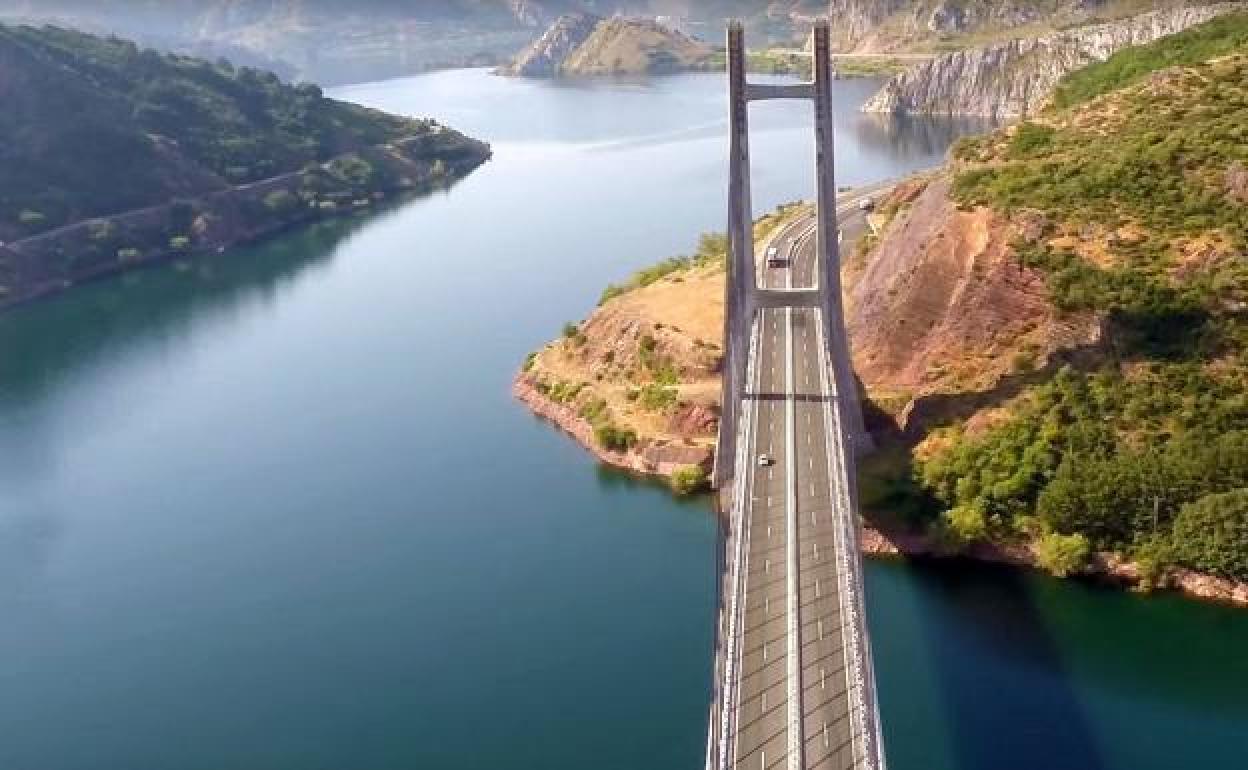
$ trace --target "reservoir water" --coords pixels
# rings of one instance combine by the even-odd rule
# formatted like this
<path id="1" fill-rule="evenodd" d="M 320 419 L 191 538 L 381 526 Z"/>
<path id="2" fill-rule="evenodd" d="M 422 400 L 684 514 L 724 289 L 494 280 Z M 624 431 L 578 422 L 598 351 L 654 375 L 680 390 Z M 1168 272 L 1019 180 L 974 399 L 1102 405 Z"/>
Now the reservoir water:
<path id="1" fill-rule="evenodd" d="M 704 502 L 677 502 L 660 487 L 599 468 L 577 446 L 511 401 L 507 387 L 523 355 L 590 310 L 602 286 L 660 258 L 691 249 L 699 232 L 723 228 L 726 162 L 723 81 L 714 75 L 563 85 L 505 80 L 472 69 L 342 89 L 334 95 L 394 111 L 433 116 L 494 143 L 496 159 L 451 190 L 351 221 L 324 224 L 225 255 L 128 274 L 0 315 L 0 767 L 4 770 L 414 769 L 693 770 L 703 757 L 711 648 L 714 522 Z M 887 745 L 893 770 L 1039 768 L 1126 770 L 1248 766 L 1248 613 L 1171 598 L 1140 598 L 1008 570 L 959 565 L 869 562 L 867 588 Z M 871 182 L 935 164 L 964 126 L 920 120 L 896 125 L 855 114 L 874 83 L 838 83 L 840 183 Z M 755 207 L 811 195 L 809 107 L 779 103 L 754 113 Z"/>

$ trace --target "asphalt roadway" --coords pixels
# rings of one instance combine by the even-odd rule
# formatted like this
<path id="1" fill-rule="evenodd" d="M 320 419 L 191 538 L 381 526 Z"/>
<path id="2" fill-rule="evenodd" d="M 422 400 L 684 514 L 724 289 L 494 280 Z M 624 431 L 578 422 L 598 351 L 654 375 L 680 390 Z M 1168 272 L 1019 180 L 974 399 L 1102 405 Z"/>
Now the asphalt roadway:
<path id="1" fill-rule="evenodd" d="M 851 719 L 852 686 L 843 618 L 850 616 L 844 598 L 845 570 L 841 568 L 843 532 L 836 517 L 848 507 L 841 433 L 831 401 L 837 395 L 826 360 L 817 309 L 763 309 L 754 326 L 743 424 L 748 426 L 747 468 L 738 468 L 736 483 L 745 484 L 744 557 L 739 676 L 735 694 L 733 767 L 761 770 L 776 768 L 834 770 L 865 767 L 861 719 Z M 813 287 L 816 249 L 813 217 L 788 225 L 771 242 L 788 266 L 768 267 L 764 253 L 759 260 L 759 285 L 768 288 Z M 858 203 L 864 193 L 858 191 L 839 206 L 845 249 L 855 243 L 866 222 Z M 759 463 L 764 454 L 771 464 Z"/>

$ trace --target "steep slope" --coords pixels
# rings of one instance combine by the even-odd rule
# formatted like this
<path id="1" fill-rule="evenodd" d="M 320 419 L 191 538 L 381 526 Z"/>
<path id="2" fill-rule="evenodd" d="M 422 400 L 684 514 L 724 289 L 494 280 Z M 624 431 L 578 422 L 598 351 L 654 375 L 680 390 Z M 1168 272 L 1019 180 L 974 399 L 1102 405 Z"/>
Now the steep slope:
<path id="1" fill-rule="evenodd" d="M 531 77 L 616 75 L 621 74 L 659 74 L 706 68 L 713 62 L 715 51 L 709 46 L 651 19 L 616 17 L 605 19 L 587 14 L 569 14 L 561 17 L 534 43 L 519 54 L 511 64 L 501 69 L 499 73 Z"/>
<path id="2" fill-rule="evenodd" d="M 568 56 L 562 67 L 563 74 L 577 75 L 632 74 L 644 73 L 661 74 L 701 68 L 709 62 L 714 52 L 711 47 L 654 21 L 643 19 L 627 19 L 618 17 L 606 20 L 596 26 L 592 34 Z"/>
<path id="3" fill-rule="evenodd" d="M 1014 117 L 1035 112 L 1046 102 L 1060 78 L 1093 62 L 1106 60 L 1115 52 L 1185 30 L 1222 14 L 1245 6 L 1222 4 L 1155 11 L 1117 22 L 1089 26 L 1047 36 L 1019 39 L 947 54 L 921 64 L 892 78 L 862 109 L 869 112 L 986 116 L 1001 118 Z"/>
<path id="4" fill-rule="evenodd" d="M 575 13 L 563 15 L 552 24 L 541 37 L 525 49 L 511 62 L 499 70 L 500 74 L 527 77 L 553 77 L 559 74 L 569 56 L 589 38 L 603 18 L 590 14 Z"/>

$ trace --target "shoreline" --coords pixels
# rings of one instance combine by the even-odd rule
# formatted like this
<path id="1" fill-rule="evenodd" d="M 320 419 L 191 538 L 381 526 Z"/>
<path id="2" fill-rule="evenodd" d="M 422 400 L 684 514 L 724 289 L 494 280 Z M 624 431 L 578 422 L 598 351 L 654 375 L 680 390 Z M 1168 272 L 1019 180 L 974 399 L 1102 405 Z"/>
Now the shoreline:
<path id="1" fill-rule="evenodd" d="M 1182 568 L 1168 568 L 1150 590 L 1144 590 L 1142 570 L 1139 565 L 1113 553 L 1096 552 L 1085 567 L 1071 576 L 1142 593 L 1165 591 L 1176 593 L 1189 598 L 1248 608 L 1248 582 L 1231 580 Z M 599 447 L 594 440 L 592 426 L 570 406 L 553 402 L 540 393 L 521 371 L 514 379 L 511 390 L 513 396 L 528 408 L 532 414 L 552 424 L 573 439 L 600 462 L 618 469 L 670 482 L 671 473 L 677 468 L 691 463 L 658 462 L 646 456 L 647 445 L 620 452 Z M 940 560 L 962 559 L 1040 571 L 1033 548 L 1025 543 L 977 543 L 955 553 L 946 552 L 937 547 L 930 537 L 922 533 L 886 530 L 864 522 L 861 526 L 861 554 L 877 559 L 918 557 Z"/>
<path id="2" fill-rule="evenodd" d="M 478 154 L 428 160 L 404 155 L 404 146 L 410 139 L 344 153 L 318 165 L 323 173 L 335 160 L 356 155 L 393 173 L 396 181 L 370 190 L 337 189 L 329 191 L 312 203 L 295 205 L 285 210 L 263 209 L 266 196 L 286 194 L 297 200 L 306 170 L 288 172 L 250 183 L 84 220 L 9 242 L 0 242 L 0 268 L 16 279 L 8 286 L 0 285 L 0 313 L 61 293 L 78 285 L 183 258 L 207 256 L 270 239 L 295 228 L 328 219 L 338 219 L 375 209 L 394 196 L 427 192 L 458 182 L 493 157 L 489 145 L 474 141 Z M 179 249 L 168 236 L 172 221 L 181 215 L 180 209 L 192 211 L 196 222 L 186 230 L 187 243 Z M 126 247 L 113 253 L 97 248 L 96 238 L 102 227 L 113 233 L 112 239 Z M 60 271 L 54 267 L 62 254 L 95 255 L 95 259 Z M 254 211 L 266 211 L 259 222 Z M 122 256 L 130 250 L 138 255 Z"/>

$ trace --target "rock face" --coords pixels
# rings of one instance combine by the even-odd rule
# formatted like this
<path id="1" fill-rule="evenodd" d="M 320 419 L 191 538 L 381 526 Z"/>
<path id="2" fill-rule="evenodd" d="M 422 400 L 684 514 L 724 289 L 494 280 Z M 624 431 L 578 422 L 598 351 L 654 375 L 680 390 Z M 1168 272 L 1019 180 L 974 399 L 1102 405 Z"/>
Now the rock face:
<path id="1" fill-rule="evenodd" d="M 1043 366 L 1053 354 L 1094 344 L 1099 338 L 1099 324 L 1091 315 L 1060 317 L 1048 300 L 1044 280 L 1037 272 L 1020 267 L 1013 255 L 1012 241 L 1026 235 L 1022 228 L 987 209 L 960 212 L 948 196 L 949 178 L 941 175 L 925 187 L 883 233 L 880 244 L 849 290 L 846 321 L 854 353 L 855 369 L 869 390 L 876 393 L 903 393 L 912 399 L 944 394 L 989 391 L 1014 372 L 1020 351 L 1027 353 L 1029 365 Z"/>
<path id="2" fill-rule="evenodd" d="M 521 52 L 511 64 L 499 70 L 501 74 L 529 77 L 551 77 L 561 75 L 586 76 L 628 74 L 663 74 L 704 67 L 714 53 L 711 47 L 652 20 L 617 17 L 606 19 L 583 13 L 562 15 L 537 41 Z"/>
<path id="3" fill-rule="evenodd" d="M 1090 26 L 1044 37 L 1017 40 L 943 55 L 894 77 L 862 109 L 867 112 L 983 116 L 1008 119 L 1034 112 L 1044 104 L 1063 75 L 1097 61 L 1103 61 L 1122 48 L 1144 44 L 1209 20 L 1218 15 L 1246 7 L 1242 4 L 1224 4 L 1156 11 L 1122 21 Z"/>
<path id="4" fill-rule="evenodd" d="M 1059 0 L 1055 2 L 1040 2 L 1036 0 L 1012 0 L 1008 2 L 968 2 L 964 0 L 830 0 L 830 16 L 834 21 L 834 42 L 844 51 L 863 53 L 888 53 L 939 42 L 944 43 L 959 35 L 976 34 L 990 35 L 1029 24 L 1049 26 L 1088 23 L 1094 13 L 1103 12 L 1104 0 Z M 1165 4 L 1165 0 L 1156 0 L 1152 6 Z"/>
<path id="5" fill-rule="evenodd" d="M 513 62 L 500 70 L 501 74 L 525 77 L 552 77 L 560 73 L 568 57 L 588 39 L 603 19 L 595 15 L 584 13 L 573 13 L 560 16 L 543 35 L 519 54 Z"/>

